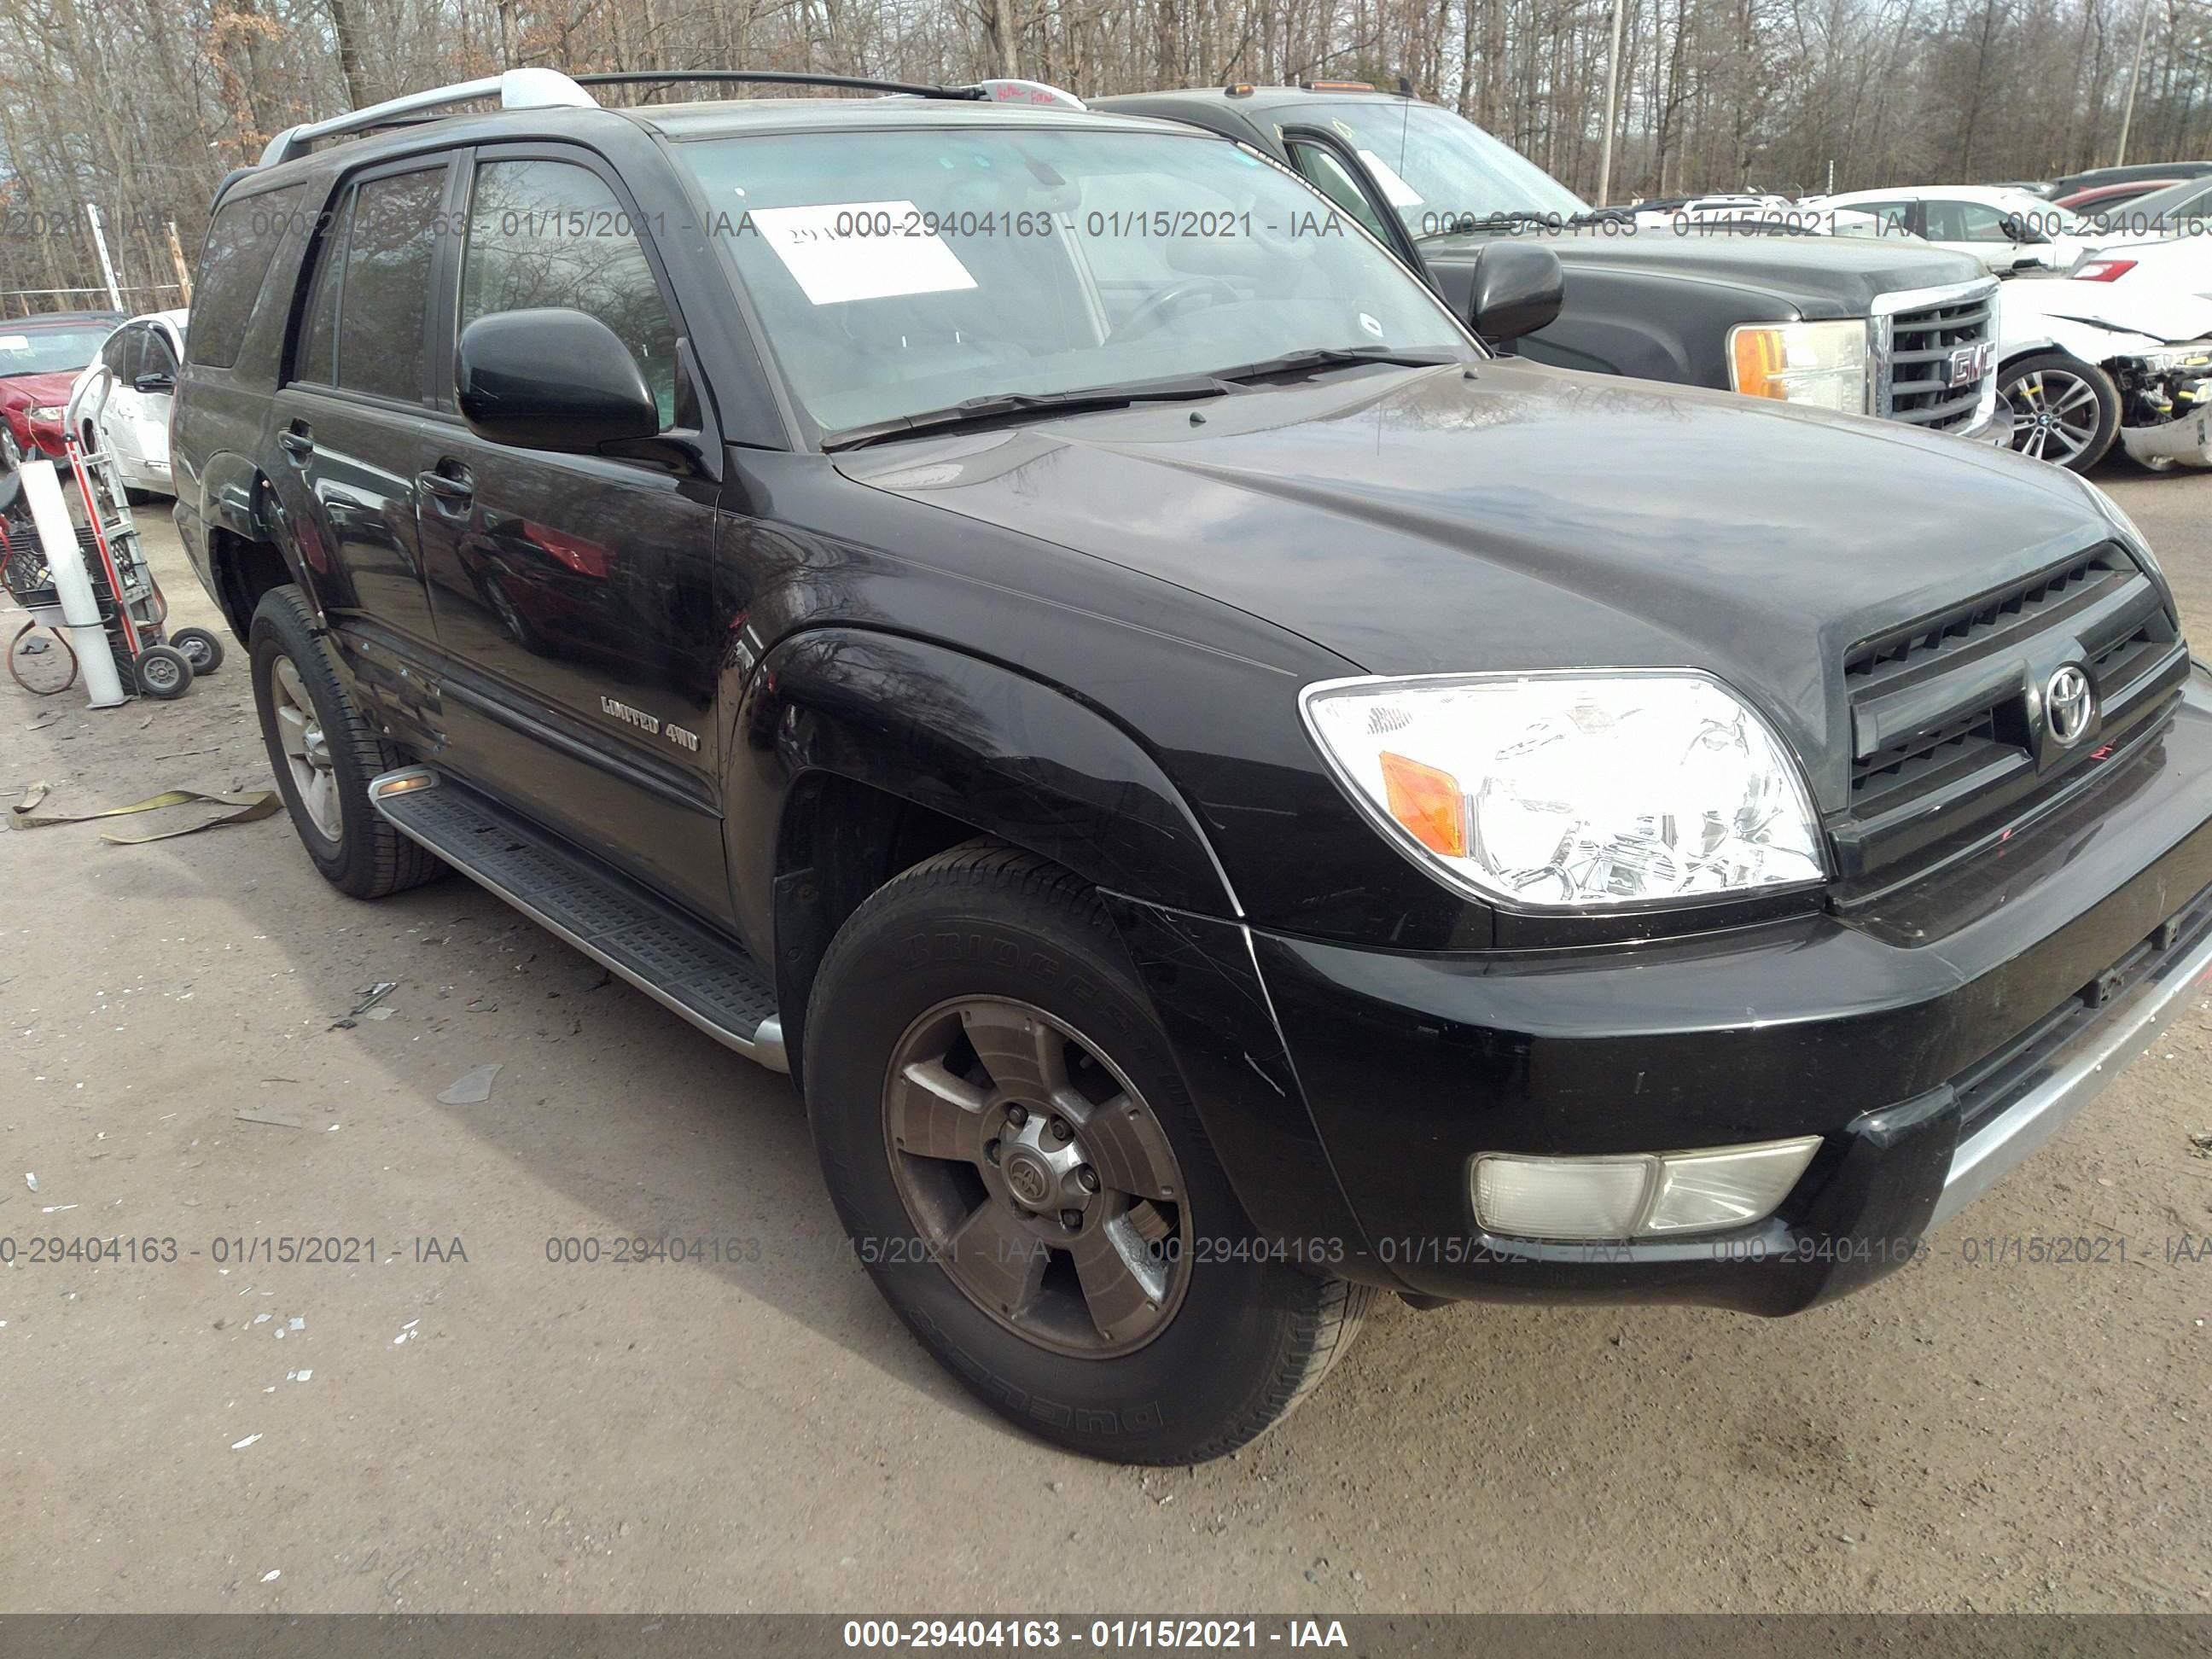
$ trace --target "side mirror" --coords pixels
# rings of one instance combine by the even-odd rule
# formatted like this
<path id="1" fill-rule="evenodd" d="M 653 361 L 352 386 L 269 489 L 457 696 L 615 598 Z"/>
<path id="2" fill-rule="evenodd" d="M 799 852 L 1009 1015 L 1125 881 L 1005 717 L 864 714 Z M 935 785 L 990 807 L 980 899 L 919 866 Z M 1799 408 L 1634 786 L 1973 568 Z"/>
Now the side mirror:
<path id="1" fill-rule="evenodd" d="M 174 392 L 175 383 L 173 376 L 158 372 L 140 374 L 133 381 L 134 389 L 143 394 L 169 393 Z"/>
<path id="2" fill-rule="evenodd" d="M 659 410 L 635 362 L 612 331 L 597 319 L 571 308 L 540 308 L 497 313 L 477 319 L 461 335 L 457 355 L 458 401 L 463 418 L 479 437 L 506 446 L 577 453 L 593 453 L 610 444 L 653 438 L 660 430 Z"/>
<path id="3" fill-rule="evenodd" d="M 1530 243 L 1498 238 L 1487 242 L 1478 256 L 1472 279 L 1468 318 L 1475 332 L 1487 342 L 1513 341 L 1543 329 L 1556 319 L 1563 305 L 1565 278 L 1562 265 L 1553 250 Z"/>

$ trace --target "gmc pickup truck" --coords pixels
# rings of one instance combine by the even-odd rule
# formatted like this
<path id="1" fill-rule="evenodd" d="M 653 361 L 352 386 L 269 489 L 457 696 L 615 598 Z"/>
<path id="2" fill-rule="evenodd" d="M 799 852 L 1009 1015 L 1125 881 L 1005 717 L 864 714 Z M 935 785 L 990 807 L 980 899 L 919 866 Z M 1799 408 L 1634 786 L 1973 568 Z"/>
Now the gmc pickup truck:
<path id="1" fill-rule="evenodd" d="M 1064 1447 L 1140 1463 L 1226 1454 L 1284 1416 L 1345 1350 L 1372 1298 L 1679 1300 L 1778 1316 L 1872 1284 L 2069 1119 L 2186 1003 L 2212 955 L 2212 701 L 2151 550 L 2112 501 L 2076 475 L 1912 427 L 1495 356 L 1481 335 L 1534 335 L 1559 302 L 1559 262 L 1522 242 L 1486 252 L 1462 318 L 1366 234 L 1316 232 L 1328 204 L 1285 168 L 1183 123 L 987 102 L 963 88 L 604 108 L 578 80 L 535 69 L 289 131 L 218 198 L 201 266 L 173 446 L 182 540 L 241 641 L 272 770 L 306 854 L 341 893 L 376 899 L 456 867 L 728 1048 L 793 1076 L 853 1253 L 920 1341 L 996 1412 Z"/>
<path id="2" fill-rule="evenodd" d="M 1660 227 L 1623 210 L 1594 210 L 1527 159 L 1457 114 L 1406 95 L 1326 85 L 1279 88 L 1241 86 L 1147 93 L 1094 100 L 1091 108 L 1181 120 L 1224 135 L 1296 170 L 1360 222 L 1463 316 L 1486 250 L 1501 240 L 1537 239 L 1556 252 L 1568 276 L 1562 310 L 1541 331 L 1492 343 L 1529 359 L 1561 367 L 1723 389 L 1849 413 L 1868 414 L 1994 443 L 2009 441 L 2011 411 L 1997 397 L 1995 303 L 1999 284 L 1977 260 L 1899 235 L 1863 240 L 1816 234 L 1816 215 L 1759 229 L 1679 215 Z"/>

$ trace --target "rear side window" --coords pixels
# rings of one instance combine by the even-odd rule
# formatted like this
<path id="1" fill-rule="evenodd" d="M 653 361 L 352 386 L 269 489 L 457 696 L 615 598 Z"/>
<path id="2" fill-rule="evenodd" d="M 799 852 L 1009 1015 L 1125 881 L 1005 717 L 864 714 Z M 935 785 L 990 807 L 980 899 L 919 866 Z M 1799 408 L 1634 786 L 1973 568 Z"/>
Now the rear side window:
<path id="1" fill-rule="evenodd" d="M 305 185 L 295 185 L 226 201 L 211 221 L 194 288 L 188 358 L 193 364 L 227 368 L 235 364 L 278 246 L 295 222 Z"/>
<path id="2" fill-rule="evenodd" d="M 442 167 L 367 180 L 355 190 L 347 234 L 337 333 L 337 384 L 343 388 L 406 401 L 420 401 L 423 396 L 424 337 L 430 304 L 438 215 L 446 184 Z"/>
<path id="3" fill-rule="evenodd" d="M 662 428 L 698 423 L 678 369 L 676 329 L 629 216 L 607 185 L 588 168 L 568 162 L 535 159 L 485 163 L 476 171 L 461 285 L 459 329 L 487 314 L 540 307 L 574 308 L 605 324 L 631 352 L 659 407 Z"/>

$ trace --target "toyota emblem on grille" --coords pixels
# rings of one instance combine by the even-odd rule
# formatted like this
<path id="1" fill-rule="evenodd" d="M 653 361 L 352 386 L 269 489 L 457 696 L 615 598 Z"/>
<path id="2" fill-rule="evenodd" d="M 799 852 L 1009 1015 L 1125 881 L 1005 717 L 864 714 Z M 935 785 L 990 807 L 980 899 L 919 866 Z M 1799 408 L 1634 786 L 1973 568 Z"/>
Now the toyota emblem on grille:
<path id="1" fill-rule="evenodd" d="M 2068 665 L 2054 672 L 2047 684 L 2045 696 L 2046 717 L 2051 738 L 2061 747 L 2071 748 L 2087 733 L 2095 712 L 2094 691 L 2087 676 L 2078 665 Z"/>

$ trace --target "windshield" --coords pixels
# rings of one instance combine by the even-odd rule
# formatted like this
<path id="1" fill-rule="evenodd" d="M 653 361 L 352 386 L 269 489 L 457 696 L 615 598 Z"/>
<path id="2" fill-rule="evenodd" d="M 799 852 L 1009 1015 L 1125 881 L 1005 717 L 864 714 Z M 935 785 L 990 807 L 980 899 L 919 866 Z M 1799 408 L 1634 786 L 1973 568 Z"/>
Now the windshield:
<path id="1" fill-rule="evenodd" d="M 105 326 L 11 332 L 5 323 L 0 323 L 0 378 L 40 374 L 76 373 L 91 362 L 112 331 Z"/>
<path id="2" fill-rule="evenodd" d="M 1434 297 L 1325 199 L 1234 145 L 1200 135 L 971 126 L 714 138 L 678 147 L 710 206 L 709 234 L 729 252 L 794 391 L 818 425 L 832 434 L 1007 394 L 1061 394 L 1211 374 L 1310 350 L 1400 351 L 1470 360 L 1479 353 Z"/>
<path id="3" fill-rule="evenodd" d="M 1518 215 L 1565 221 L 1590 212 L 1589 205 L 1510 147 L 1455 113 L 1409 98 L 1383 103 L 1364 100 L 1339 104 L 1317 100 L 1286 113 L 1284 126 L 1306 125 L 1333 133 L 1355 150 L 1415 240 L 1486 228 L 1486 222 Z"/>

